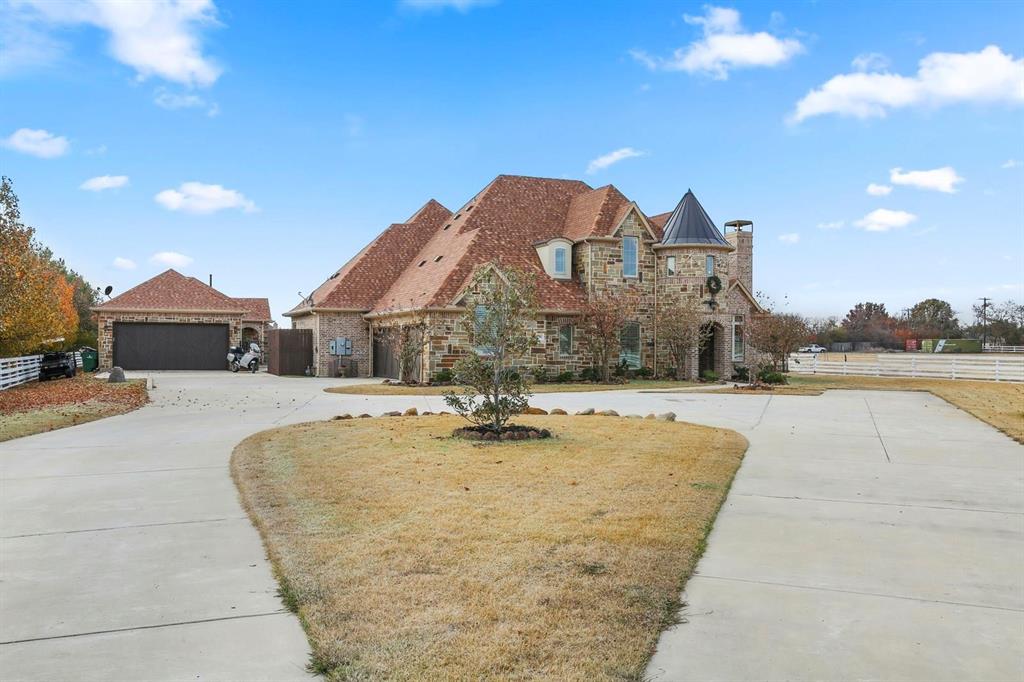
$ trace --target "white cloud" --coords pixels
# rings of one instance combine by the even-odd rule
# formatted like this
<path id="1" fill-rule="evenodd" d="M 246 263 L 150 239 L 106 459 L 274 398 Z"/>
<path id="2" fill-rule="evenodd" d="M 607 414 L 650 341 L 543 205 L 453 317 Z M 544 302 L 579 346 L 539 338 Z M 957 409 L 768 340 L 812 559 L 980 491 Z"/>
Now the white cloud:
<path id="1" fill-rule="evenodd" d="M 818 223 L 817 228 L 823 230 L 836 230 L 840 229 L 845 226 L 845 221 L 839 220 L 841 221 L 835 221 Z"/>
<path id="2" fill-rule="evenodd" d="M 202 52 L 200 34 L 204 28 L 217 25 L 216 9 L 211 0 L 150 0 L 146 2 L 110 2 L 102 0 L 67 0 L 60 2 L 45 0 L 27 0 L 22 6 L 34 10 L 32 15 L 26 10 L 19 13 L 18 20 L 22 25 L 92 25 L 108 33 L 108 51 L 118 61 L 134 69 L 140 80 L 154 76 L 189 86 L 210 86 L 217 80 L 223 70 Z"/>
<path id="3" fill-rule="evenodd" d="M 933 53 L 920 60 L 917 75 L 907 76 L 884 72 L 842 74 L 835 76 L 818 88 L 811 91 L 800 100 L 790 118 L 791 122 L 798 123 L 814 116 L 834 114 L 859 118 L 885 117 L 890 110 L 914 106 L 936 107 L 963 102 L 1021 104 L 1024 100 L 1024 58 L 1016 59 L 993 44 L 975 53 Z"/>
<path id="4" fill-rule="evenodd" d="M 705 14 L 701 16 L 684 15 L 684 19 L 688 24 L 702 26 L 703 38 L 692 43 L 685 48 L 677 48 L 669 58 L 653 57 L 641 50 L 630 50 L 631 56 L 648 68 L 706 74 L 717 80 L 726 80 L 731 69 L 759 67 L 773 67 L 784 63 L 805 50 L 798 40 L 790 38 L 781 38 L 766 32 L 749 33 L 744 31 L 740 21 L 740 13 L 735 9 L 710 6 L 705 6 Z M 773 21 L 778 25 L 778 19 L 773 16 Z"/>
<path id="5" fill-rule="evenodd" d="M 206 184 L 192 181 L 183 183 L 176 189 L 167 189 L 160 192 L 154 197 L 155 201 L 169 210 L 198 214 L 206 214 L 229 208 L 237 208 L 247 212 L 257 211 L 257 206 L 240 192 L 215 184 Z"/>
<path id="6" fill-rule="evenodd" d="M 931 170 L 902 172 L 902 168 L 894 168 L 890 170 L 890 183 L 915 187 L 920 189 L 936 191 L 947 193 L 955 193 L 957 184 L 961 183 L 965 180 L 956 174 L 955 170 L 949 166 Z"/>
<path id="7" fill-rule="evenodd" d="M 406 8 L 423 11 L 434 11 L 452 9 L 461 13 L 467 12 L 474 8 L 487 6 L 495 4 L 497 0 L 401 0 L 400 5 Z"/>
<path id="8" fill-rule="evenodd" d="M 91 178 L 80 185 L 80 189 L 97 192 L 104 190 L 118 188 L 126 186 L 129 182 L 128 176 L 116 176 L 104 175 Z"/>
<path id="9" fill-rule="evenodd" d="M 0 4 L 0 76 L 8 76 L 41 67 L 51 66 L 60 60 L 66 50 L 66 46 L 38 26 L 38 22 L 32 20 L 32 12 L 12 3 Z"/>
<path id="10" fill-rule="evenodd" d="M 645 152 L 639 151 L 631 147 L 624 147 L 601 156 L 591 161 L 588 165 L 586 172 L 592 174 L 609 167 L 623 160 L 630 158 L 645 156 Z"/>
<path id="11" fill-rule="evenodd" d="M 157 265 L 164 265 L 170 267 L 185 267 L 194 262 L 192 258 L 176 252 L 170 251 L 161 251 L 153 254 L 150 258 L 150 262 Z"/>
<path id="12" fill-rule="evenodd" d="M 113 266 L 118 269 L 123 270 L 133 270 L 137 268 L 136 264 L 133 260 L 121 257 L 115 257 L 113 261 Z"/>
<path id="13" fill-rule="evenodd" d="M 19 152 L 43 158 L 55 158 L 63 155 L 70 149 L 70 142 L 64 137 L 55 135 L 45 130 L 22 128 L 16 131 L 2 142 L 2 145 Z"/>
<path id="14" fill-rule="evenodd" d="M 873 52 L 859 54 L 852 60 L 851 64 L 854 69 L 859 72 L 868 72 L 883 71 L 887 70 L 890 65 L 890 60 L 885 55 L 878 53 Z"/>
<path id="15" fill-rule="evenodd" d="M 890 194 L 893 188 L 890 186 L 873 183 L 869 183 L 865 190 L 867 194 L 874 196 L 886 196 Z"/>
<path id="16" fill-rule="evenodd" d="M 1011 169 L 1019 167 L 1022 165 L 1022 161 L 1015 159 L 1009 159 L 1000 165 L 1002 169 Z"/>
<path id="17" fill-rule="evenodd" d="M 800 233 L 785 233 L 778 236 L 779 241 L 790 244 L 797 244 L 800 240 Z"/>
<path id="18" fill-rule="evenodd" d="M 883 232 L 904 227 L 917 220 L 917 216 L 906 211 L 885 209 L 876 209 L 854 224 L 867 231 L 874 232 Z"/>
<path id="19" fill-rule="evenodd" d="M 157 88 L 154 98 L 154 103 L 163 108 L 169 110 L 174 110 L 194 108 L 205 108 L 208 116 L 213 117 L 219 113 L 219 106 L 215 103 L 210 103 L 205 98 L 193 93 L 177 93 L 169 91 L 165 88 Z"/>

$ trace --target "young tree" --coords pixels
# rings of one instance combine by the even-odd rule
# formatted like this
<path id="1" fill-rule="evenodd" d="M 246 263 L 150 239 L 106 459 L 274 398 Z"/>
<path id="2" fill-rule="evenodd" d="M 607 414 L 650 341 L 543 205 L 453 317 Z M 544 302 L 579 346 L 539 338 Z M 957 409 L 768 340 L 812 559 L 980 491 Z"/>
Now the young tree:
<path id="1" fill-rule="evenodd" d="M 465 312 L 459 324 L 468 336 L 473 350 L 454 364 L 453 373 L 455 382 L 465 387 L 462 394 L 446 393 L 444 399 L 447 405 L 474 424 L 500 432 L 510 418 L 526 409 L 530 395 L 524 378 L 513 367 L 514 362 L 528 353 L 537 340 L 533 330 L 536 317 L 536 294 L 532 276 L 514 268 L 502 268 L 493 263 L 480 269 L 473 278 L 465 298 Z"/>
<path id="2" fill-rule="evenodd" d="M 748 327 L 748 337 L 750 345 L 769 358 L 773 369 L 781 371 L 787 371 L 787 357 L 797 350 L 807 339 L 809 332 L 806 321 L 800 316 L 792 313 L 778 314 L 780 313 L 769 313 L 753 316 Z"/>
<path id="3" fill-rule="evenodd" d="M 78 324 L 78 316 L 73 302 L 74 290 L 61 271 L 54 266 L 34 238 L 34 229 L 22 223 L 18 201 L 9 178 L 3 177 L 0 181 L 0 295 L 0 356 L 16 355 L 37 350 L 43 343 L 60 338 L 68 338 L 74 335 Z"/>
<path id="4" fill-rule="evenodd" d="M 626 323 L 633 317 L 637 302 L 636 295 L 628 291 L 620 290 L 607 292 L 590 298 L 585 307 L 579 323 L 581 336 L 591 355 L 594 366 L 598 369 L 602 382 L 609 383 L 612 360 L 617 359 L 620 351 L 620 334 Z"/>
<path id="5" fill-rule="evenodd" d="M 665 298 L 657 314 L 657 330 L 659 340 L 666 348 L 677 379 L 683 378 L 685 365 L 695 350 L 699 352 L 707 343 L 713 332 L 710 327 L 704 325 L 704 311 L 696 298 L 674 295 Z"/>

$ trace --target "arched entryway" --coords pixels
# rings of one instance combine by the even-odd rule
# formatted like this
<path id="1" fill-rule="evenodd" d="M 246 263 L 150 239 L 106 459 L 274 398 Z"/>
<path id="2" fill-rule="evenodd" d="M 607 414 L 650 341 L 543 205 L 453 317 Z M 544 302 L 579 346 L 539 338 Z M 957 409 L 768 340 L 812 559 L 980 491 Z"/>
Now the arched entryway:
<path id="1" fill-rule="evenodd" d="M 721 375 L 723 373 L 724 353 L 726 349 L 724 331 L 722 325 L 710 321 L 703 324 L 701 328 L 701 345 L 698 355 L 698 369 L 697 376 L 702 377 L 706 371 L 711 371 Z"/>

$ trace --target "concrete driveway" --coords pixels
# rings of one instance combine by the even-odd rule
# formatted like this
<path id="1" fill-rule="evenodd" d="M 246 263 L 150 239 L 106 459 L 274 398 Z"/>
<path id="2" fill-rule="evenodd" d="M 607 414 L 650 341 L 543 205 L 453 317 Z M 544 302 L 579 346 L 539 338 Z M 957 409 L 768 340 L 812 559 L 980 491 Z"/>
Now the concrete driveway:
<path id="1" fill-rule="evenodd" d="M 610 392 L 535 396 L 533 403 L 543 407 L 610 407 L 624 413 L 672 410 L 682 419 L 736 429 L 752 444 L 686 594 L 688 622 L 664 633 L 648 673 L 658 679 L 1022 679 L 1024 667 L 1024 448 L 962 412 L 927 394 L 832 392 L 820 397 L 776 397 L 667 393 Z M 157 373 L 153 404 L 128 415 L 0 444 L 0 679 L 19 679 L 306 679 L 307 643 L 295 616 L 283 611 L 259 539 L 241 509 L 227 469 L 231 450 L 243 437 L 267 428 L 349 412 L 379 412 L 398 408 L 442 409 L 440 397 L 374 398 L 325 394 L 320 389 L 337 381 L 224 373 Z"/>

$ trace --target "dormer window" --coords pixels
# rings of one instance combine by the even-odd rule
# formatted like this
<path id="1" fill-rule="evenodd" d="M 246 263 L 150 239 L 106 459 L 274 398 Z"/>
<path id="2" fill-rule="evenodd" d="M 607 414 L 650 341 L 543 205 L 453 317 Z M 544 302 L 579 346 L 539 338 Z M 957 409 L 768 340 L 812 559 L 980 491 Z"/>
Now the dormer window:
<path id="1" fill-rule="evenodd" d="M 567 248 L 563 246 L 556 246 L 553 250 L 553 257 L 554 261 L 553 268 L 555 276 L 568 276 L 567 261 Z"/>

